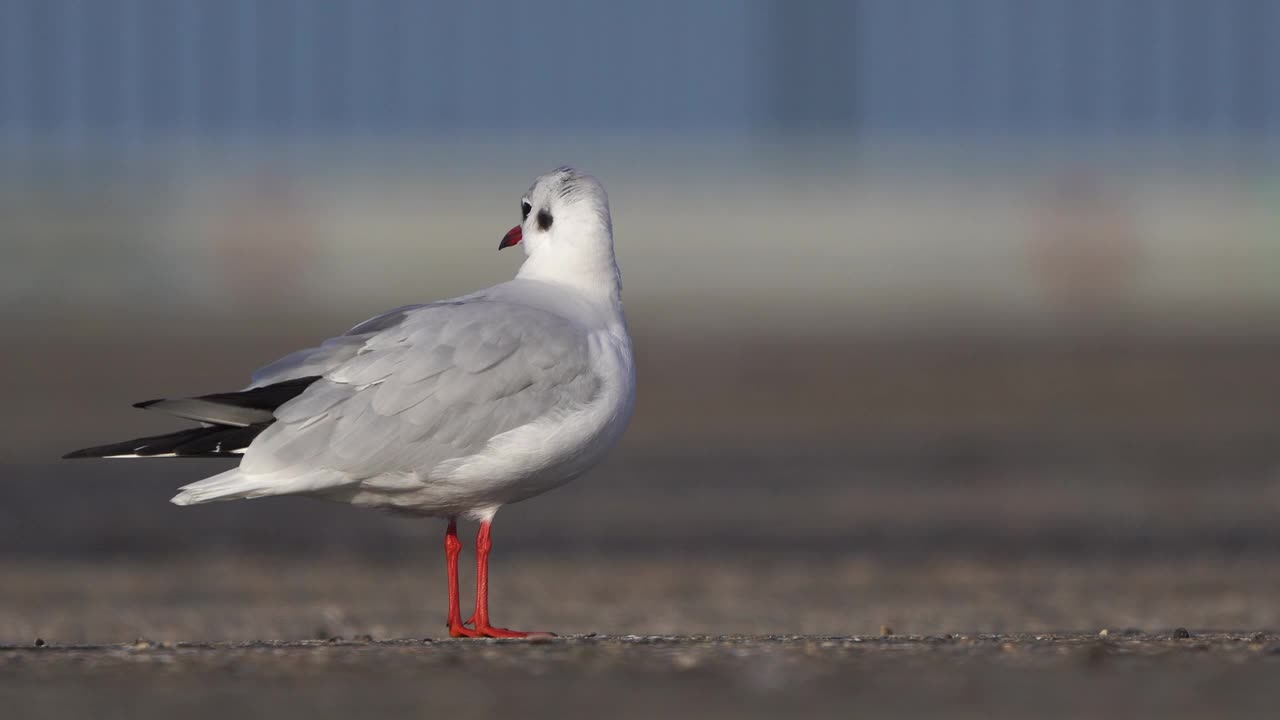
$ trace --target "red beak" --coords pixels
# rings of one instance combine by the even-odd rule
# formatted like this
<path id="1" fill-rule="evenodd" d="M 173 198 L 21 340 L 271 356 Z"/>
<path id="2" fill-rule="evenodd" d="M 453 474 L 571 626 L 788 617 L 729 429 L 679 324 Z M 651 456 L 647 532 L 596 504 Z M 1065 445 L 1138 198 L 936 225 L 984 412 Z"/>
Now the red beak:
<path id="1" fill-rule="evenodd" d="M 522 238 L 522 228 L 518 224 L 505 234 L 499 245 L 499 250 L 515 245 L 521 242 Z"/>

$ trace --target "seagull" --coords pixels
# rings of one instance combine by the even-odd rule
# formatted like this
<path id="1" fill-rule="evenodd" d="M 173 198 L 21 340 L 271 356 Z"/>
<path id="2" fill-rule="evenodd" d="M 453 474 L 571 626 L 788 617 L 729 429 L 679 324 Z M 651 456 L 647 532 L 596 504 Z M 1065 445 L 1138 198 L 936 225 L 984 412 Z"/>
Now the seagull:
<path id="1" fill-rule="evenodd" d="M 452 637 L 518 638 L 551 634 L 512 631 L 489 623 L 488 567 L 491 522 L 500 507 L 541 494 L 573 480 L 598 463 L 623 433 L 634 408 L 634 361 L 621 301 L 621 280 L 614 254 L 611 216 L 604 187 L 593 177 L 567 166 L 539 176 L 521 200 L 522 221 L 503 236 L 498 250 L 521 244 L 527 256 L 513 280 L 450 300 L 401 307 L 363 322 L 316 347 L 297 351 L 254 372 L 248 387 L 240 391 L 137 403 L 137 407 L 199 422 L 200 427 L 76 451 L 65 458 L 238 457 L 238 467 L 183 487 L 171 502 L 182 505 L 286 495 L 299 495 L 446 520 L 445 549 L 448 589 L 447 630 Z M 473 616 L 463 622 L 459 603 L 457 519 L 479 521 L 476 539 L 477 584 Z"/>

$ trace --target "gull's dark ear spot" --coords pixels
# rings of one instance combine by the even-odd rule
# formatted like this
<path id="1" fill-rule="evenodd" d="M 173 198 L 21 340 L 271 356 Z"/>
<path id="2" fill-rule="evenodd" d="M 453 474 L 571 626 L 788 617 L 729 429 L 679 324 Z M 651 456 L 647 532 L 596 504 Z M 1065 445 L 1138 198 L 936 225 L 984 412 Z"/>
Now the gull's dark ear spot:
<path id="1" fill-rule="evenodd" d="M 549 211 L 544 208 L 537 213 L 538 228 L 544 231 L 550 228 L 553 222 L 553 217 Z"/>

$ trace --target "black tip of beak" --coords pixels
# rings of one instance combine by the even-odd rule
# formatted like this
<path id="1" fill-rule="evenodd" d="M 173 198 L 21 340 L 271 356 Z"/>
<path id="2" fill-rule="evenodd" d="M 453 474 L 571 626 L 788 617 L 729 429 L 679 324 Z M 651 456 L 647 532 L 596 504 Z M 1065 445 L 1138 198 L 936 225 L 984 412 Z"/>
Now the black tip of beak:
<path id="1" fill-rule="evenodd" d="M 518 244 L 522 239 L 522 230 L 521 226 L 517 225 L 507 232 L 501 240 L 498 247 L 499 250 Z"/>

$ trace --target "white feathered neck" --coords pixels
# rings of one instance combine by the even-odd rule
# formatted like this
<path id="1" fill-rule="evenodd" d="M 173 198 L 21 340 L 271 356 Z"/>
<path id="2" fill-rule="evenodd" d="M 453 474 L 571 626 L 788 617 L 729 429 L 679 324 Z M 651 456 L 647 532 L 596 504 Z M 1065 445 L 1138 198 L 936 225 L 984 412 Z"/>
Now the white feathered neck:
<path id="1" fill-rule="evenodd" d="M 558 169 L 537 179 L 525 197 L 531 208 L 522 223 L 522 243 L 528 257 L 517 273 L 517 278 L 570 287 L 596 301 L 620 306 L 621 279 L 614 255 L 612 227 L 607 195 L 601 184 L 592 177 L 567 167 Z"/>

